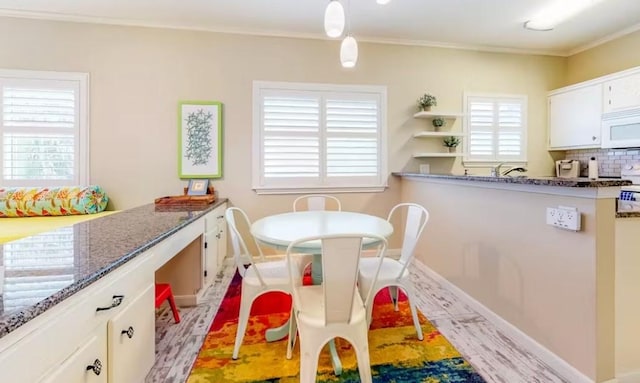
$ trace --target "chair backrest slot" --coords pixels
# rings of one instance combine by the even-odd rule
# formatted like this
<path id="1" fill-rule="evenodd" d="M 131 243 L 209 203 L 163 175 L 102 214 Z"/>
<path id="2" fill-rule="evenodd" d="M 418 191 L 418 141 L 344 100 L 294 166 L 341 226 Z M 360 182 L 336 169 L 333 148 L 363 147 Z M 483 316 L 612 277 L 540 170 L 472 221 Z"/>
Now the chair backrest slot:
<path id="1" fill-rule="evenodd" d="M 323 284 L 325 304 L 325 323 L 332 323 L 342 322 L 346 323 L 350 322 L 353 302 L 354 293 L 356 286 L 360 254 L 362 246 L 362 238 L 358 237 L 349 237 L 345 238 L 326 238 L 322 240 L 322 252 Z"/>

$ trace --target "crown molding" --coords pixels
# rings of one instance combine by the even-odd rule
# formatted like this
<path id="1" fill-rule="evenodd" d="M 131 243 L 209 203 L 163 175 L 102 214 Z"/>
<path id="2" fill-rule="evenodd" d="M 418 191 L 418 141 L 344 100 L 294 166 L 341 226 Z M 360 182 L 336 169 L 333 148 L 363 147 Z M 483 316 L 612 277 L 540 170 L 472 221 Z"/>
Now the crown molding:
<path id="1" fill-rule="evenodd" d="M 103 17 L 49 12 L 39 12 L 0 8 L 0 17 L 6 17 L 55 21 L 139 27 L 196 31 L 257 36 L 322 40 L 338 40 L 327 38 L 324 34 L 306 33 L 295 33 L 284 31 L 232 28 L 215 28 L 203 26 L 189 26 L 141 20 Z M 420 40 L 384 38 L 367 36 L 355 36 L 359 42 L 396 45 L 415 46 L 476 51 L 484 52 L 567 57 L 602 44 L 640 29 L 640 23 L 599 40 L 569 51 L 525 49 L 475 44 L 467 44 Z"/>
<path id="2" fill-rule="evenodd" d="M 584 45 L 578 47 L 567 52 L 566 56 L 572 56 L 576 54 L 580 53 L 604 44 L 640 30 L 640 23 L 638 23 L 622 30 L 609 35 Z"/>

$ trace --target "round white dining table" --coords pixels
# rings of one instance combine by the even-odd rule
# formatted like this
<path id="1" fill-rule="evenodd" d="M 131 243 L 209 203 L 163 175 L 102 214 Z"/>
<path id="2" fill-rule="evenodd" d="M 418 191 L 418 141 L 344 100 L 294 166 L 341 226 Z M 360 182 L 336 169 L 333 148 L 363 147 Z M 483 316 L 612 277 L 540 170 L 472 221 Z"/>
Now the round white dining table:
<path id="1" fill-rule="evenodd" d="M 375 216 L 355 212 L 333 211 L 302 211 L 279 214 L 265 217 L 254 222 L 251 227 L 251 233 L 258 241 L 268 246 L 282 250 L 286 250 L 290 243 L 301 238 L 326 235 L 338 235 L 356 233 L 368 233 L 388 238 L 393 232 L 393 226 L 385 219 Z M 315 285 L 320 283 L 322 276 L 321 272 L 320 241 L 314 241 L 301 244 L 294 250 L 314 255 L 312 267 L 312 279 Z M 366 241 L 364 245 L 373 244 L 374 240 Z"/>
<path id="2" fill-rule="evenodd" d="M 360 213 L 339 211 L 302 211 L 279 214 L 265 217 L 254 222 L 251 226 L 250 230 L 253 236 L 262 244 L 282 250 L 286 250 L 293 241 L 308 237 L 327 235 L 360 234 L 373 234 L 384 237 L 389 237 L 393 232 L 393 226 L 383 218 Z M 298 252 L 313 254 L 311 273 L 313 284 L 319 284 L 322 280 L 322 270 L 320 241 L 312 241 L 301 244 L 294 249 Z M 288 334 L 288 323 L 278 328 L 268 330 L 266 335 L 267 341 L 273 341 L 281 339 Z M 329 344 L 333 366 L 336 375 L 341 375 L 342 367 L 335 348 L 335 344 L 332 340 Z M 376 245 L 374 238 L 368 241 L 364 239 L 364 245 Z"/>

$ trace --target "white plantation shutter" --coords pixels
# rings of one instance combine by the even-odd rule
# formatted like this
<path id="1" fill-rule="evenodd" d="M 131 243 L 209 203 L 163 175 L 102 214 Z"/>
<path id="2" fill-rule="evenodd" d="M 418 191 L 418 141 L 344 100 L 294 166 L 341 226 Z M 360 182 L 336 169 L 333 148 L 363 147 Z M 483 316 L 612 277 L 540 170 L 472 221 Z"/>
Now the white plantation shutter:
<path id="1" fill-rule="evenodd" d="M 55 186 L 81 184 L 87 184 L 87 143 L 86 104 L 87 86 L 86 75 L 20 71 L 0 71 L 0 154 L 1 164 L 0 168 L 1 184 L 8 186 Z"/>
<path id="2" fill-rule="evenodd" d="M 321 190 L 384 188 L 386 166 L 384 153 L 385 135 L 383 124 L 383 108 L 386 103 L 386 91 L 379 87 L 352 87 L 311 84 L 269 83 L 255 82 L 254 87 L 254 188 L 262 192 L 285 192 L 296 189 Z"/>
<path id="3" fill-rule="evenodd" d="M 526 104 L 527 100 L 525 96 L 477 96 L 465 95 L 466 121 L 465 128 L 468 135 L 468 143 L 465 155 L 465 161 L 472 162 L 526 162 Z"/>

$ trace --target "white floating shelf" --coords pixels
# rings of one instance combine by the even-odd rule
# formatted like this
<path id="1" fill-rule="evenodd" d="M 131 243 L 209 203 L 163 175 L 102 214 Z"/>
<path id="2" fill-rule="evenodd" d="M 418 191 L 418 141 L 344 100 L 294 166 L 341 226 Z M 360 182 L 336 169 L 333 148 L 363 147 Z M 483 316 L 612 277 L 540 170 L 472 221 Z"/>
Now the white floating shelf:
<path id="1" fill-rule="evenodd" d="M 427 158 L 431 157 L 450 158 L 459 157 L 463 156 L 463 153 L 452 153 L 436 152 L 434 153 L 417 153 L 413 154 L 414 159 L 415 158 Z"/>
<path id="2" fill-rule="evenodd" d="M 413 136 L 414 138 L 429 137 L 449 137 L 447 136 L 463 137 L 467 135 L 465 133 L 455 132 L 437 131 L 439 132 L 429 131 L 424 131 L 422 132 L 414 133 Z"/>
<path id="3" fill-rule="evenodd" d="M 412 117 L 417 118 L 423 118 L 428 119 L 437 117 L 446 118 L 454 118 L 461 117 L 464 115 L 461 113 L 449 113 L 429 111 L 422 111 L 417 113 Z"/>

